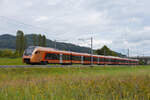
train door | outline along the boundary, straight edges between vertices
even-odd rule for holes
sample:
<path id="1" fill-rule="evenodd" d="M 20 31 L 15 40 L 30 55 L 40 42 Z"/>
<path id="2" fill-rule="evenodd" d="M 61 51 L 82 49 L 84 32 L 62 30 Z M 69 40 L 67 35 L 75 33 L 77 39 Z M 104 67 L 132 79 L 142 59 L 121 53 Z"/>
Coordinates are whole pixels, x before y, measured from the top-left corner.
<path id="1" fill-rule="evenodd" d="M 100 64 L 100 58 L 98 57 L 97 61 L 98 63 L 96 64 Z"/>
<path id="2" fill-rule="evenodd" d="M 81 58 L 81 64 L 84 64 L 83 57 L 82 55 Z"/>
<path id="3" fill-rule="evenodd" d="M 62 64 L 63 63 L 62 54 L 60 54 L 60 64 Z"/>

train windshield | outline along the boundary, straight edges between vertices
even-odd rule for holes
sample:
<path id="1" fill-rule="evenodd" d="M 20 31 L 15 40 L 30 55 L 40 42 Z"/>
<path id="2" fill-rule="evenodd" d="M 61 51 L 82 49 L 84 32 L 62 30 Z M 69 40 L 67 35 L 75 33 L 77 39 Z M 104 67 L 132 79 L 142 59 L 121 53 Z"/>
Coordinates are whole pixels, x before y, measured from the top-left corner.
<path id="1" fill-rule="evenodd" d="M 29 56 L 27 55 L 32 55 L 32 53 L 36 47 L 35 46 L 31 46 L 29 47 L 25 50 L 24 55 Z"/>

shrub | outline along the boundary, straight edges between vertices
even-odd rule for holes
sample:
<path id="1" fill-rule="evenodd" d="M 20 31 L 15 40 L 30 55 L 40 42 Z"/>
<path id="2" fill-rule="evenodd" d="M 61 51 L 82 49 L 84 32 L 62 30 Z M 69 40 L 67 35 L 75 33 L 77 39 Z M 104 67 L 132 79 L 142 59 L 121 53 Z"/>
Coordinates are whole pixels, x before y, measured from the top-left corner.
<path id="1" fill-rule="evenodd" d="M 19 57 L 19 56 L 18 52 L 13 51 L 13 50 L 6 49 L 4 50 L 0 50 L 0 57 Z"/>

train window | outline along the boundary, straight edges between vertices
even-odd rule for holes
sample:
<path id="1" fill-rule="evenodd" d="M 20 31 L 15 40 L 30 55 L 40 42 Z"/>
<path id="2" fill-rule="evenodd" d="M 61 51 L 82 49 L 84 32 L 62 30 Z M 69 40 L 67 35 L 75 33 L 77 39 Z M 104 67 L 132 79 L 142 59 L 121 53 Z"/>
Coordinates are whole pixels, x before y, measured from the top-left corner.
<path id="1" fill-rule="evenodd" d="M 72 60 L 77 61 L 81 61 L 81 56 L 76 56 L 72 55 Z"/>
<path id="2" fill-rule="evenodd" d="M 39 52 L 37 51 L 34 53 L 37 54 Z"/>
<path id="3" fill-rule="evenodd" d="M 122 63 L 123 63 L 123 60 L 119 61 Z"/>
<path id="4" fill-rule="evenodd" d="M 65 60 L 70 60 L 70 55 L 62 55 L 62 59 Z"/>
<path id="5" fill-rule="evenodd" d="M 107 60 L 108 59 L 104 58 L 104 62 L 107 62 Z"/>
<path id="6" fill-rule="evenodd" d="M 106 62 L 106 58 L 102 58 L 104 59 L 104 62 Z"/>
<path id="7" fill-rule="evenodd" d="M 123 60 L 120 60 L 120 62 L 121 64 Z"/>
<path id="8" fill-rule="evenodd" d="M 108 58 L 104 58 L 104 62 L 109 62 L 109 59 Z"/>
<path id="9" fill-rule="evenodd" d="M 60 58 L 59 54 L 55 54 L 47 53 L 45 57 L 45 59 L 50 60 L 59 60 L 59 56 Z"/>
<path id="10" fill-rule="evenodd" d="M 112 59 L 108 59 L 109 62 L 112 62 Z"/>
<path id="11" fill-rule="evenodd" d="M 111 62 L 115 62 L 115 60 L 113 59 L 111 59 Z"/>
<path id="12" fill-rule="evenodd" d="M 109 62 L 112 62 L 113 60 L 114 59 L 109 59 Z"/>
<path id="13" fill-rule="evenodd" d="M 100 62 L 104 62 L 104 58 L 100 58 Z"/>
<path id="14" fill-rule="evenodd" d="M 98 58 L 94 57 L 93 56 L 93 61 L 96 62 L 98 61 Z"/>
<path id="15" fill-rule="evenodd" d="M 26 56 L 31 55 L 32 55 L 32 53 L 36 47 L 35 46 L 31 46 L 29 47 L 25 50 L 24 55 L 28 55 Z"/>
<path id="16" fill-rule="evenodd" d="M 105 62 L 108 62 L 108 59 L 106 58 L 104 58 Z"/>
<path id="17" fill-rule="evenodd" d="M 126 60 L 124 60 L 124 63 L 126 63 Z"/>
<path id="18" fill-rule="evenodd" d="M 115 62 L 115 59 L 111 59 L 111 62 Z"/>
<path id="19" fill-rule="evenodd" d="M 91 57 L 89 56 L 90 57 L 85 56 L 83 57 L 84 61 L 91 61 Z"/>
<path id="20" fill-rule="evenodd" d="M 111 62 L 113 62 L 113 59 L 108 60 Z"/>
<path id="21" fill-rule="evenodd" d="M 122 63 L 124 63 L 124 60 L 122 60 Z"/>
<path id="22" fill-rule="evenodd" d="M 114 60 L 117 62 L 118 62 L 118 59 Z"/>
<path id="23" fill-rule="evenodd" d="M 131 61 L 128 61 L 128 63 L 131 63 Z"/>
<path id="24" fill-rule="evenodd" d="M 129 63 L 128 59 L 126 62 L 127 63 Z"/>

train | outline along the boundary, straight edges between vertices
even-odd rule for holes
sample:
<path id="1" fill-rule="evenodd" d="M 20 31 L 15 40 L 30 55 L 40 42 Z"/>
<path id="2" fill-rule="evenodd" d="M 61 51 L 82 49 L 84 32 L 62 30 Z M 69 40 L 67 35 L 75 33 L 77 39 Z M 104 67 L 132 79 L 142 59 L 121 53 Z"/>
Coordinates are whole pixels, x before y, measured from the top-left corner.
<path id="1" fill-rule="evenodd" d="M 51 64 L 79 64 L 88 65 L 92 64 L 103 65 L 138 65 L 139 61 L 140 60 L 135 59 L 125 58 L 110 56 L 97 55 L 93 55 L 86 53 L 81 53 L 69 51 L 65 51 L 59 50 L 52 48 L 36 46 L 30 46 L 24 51 L 23 58 L 23 62 L 27 64 L 44 64 L 42 65 Z"/>

